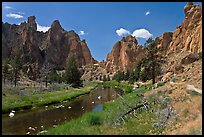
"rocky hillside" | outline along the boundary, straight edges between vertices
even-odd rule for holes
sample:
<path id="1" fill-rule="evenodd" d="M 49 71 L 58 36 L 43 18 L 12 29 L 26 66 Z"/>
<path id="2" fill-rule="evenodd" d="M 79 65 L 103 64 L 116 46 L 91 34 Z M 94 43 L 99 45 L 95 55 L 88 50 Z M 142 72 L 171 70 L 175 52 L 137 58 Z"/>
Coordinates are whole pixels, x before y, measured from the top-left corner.
<path id="1" fill-rule="evenodd" d="M 161 36 L 157 38 L 156 37 L 157 44 L 158 42 L 158 47 L 163 47 L 168 55 L 180 52 L 187 51 L 194 53 L 198 53 L 202 51 L 202 10 L 201 6 L 193 4 L 192 2 L 189 2 L 184 8 L 185 17 L 181 25 L 177 27 L 176 28 L 173 32 L 166 32 Z"/>
<path id="2" fill-rule="evenodd" d="M 87 80 L 100 80 L 100 77 L 103 77 L 104 75 L 109 76 L 112 80 L 112 78 L 116 72 L 121 71 L 125 71 L 128 69 L 133 69 L 133 68 L 145 55 L 145 50 L 142 46 L 138 45 L 138 43 L 136 39 L 132 36 L 130 35 L 125 37 L 124 37 L 119 41 L 115 43 L 113 47 L 111 52 L 107 55 L 106 61 L 103 61 L 99 63 L 93 65 L 89 65 L 84 67 L 84 73 L 82 77 L 82 79 Z"/>
<path id="3" fill-rule="evenodd" d="M 157 45 L 158 47 L 162 47 L 164 49 L 163 53 L 166 59 L 166 63 L 162 65 L 163 69 L 164 74 L 165 73 L 170 71 L 175 73 L 179 73 L 183 72 L 184 68 L 184 66 L 198 60 L 201 56 L 202 52 L 202 10 L 201 6 L 193 4 L 194 3 L 190 2 L 184 7 L 185 18 L 180 26 L 176 27 L 175 31 L 171 32 L 167 32 L 165 33 L 161 36 L 156 38 Z"/>
<path id="4" fill-rule="evenodd" d="M 62 28 L 58 20 L 55 20 L 52 24 L 50 29 L 45 33 L 37 31 L 37 25 L 35 19 L 35 15 L 28 18 L 27 22 L 24 22 L 19 25 L 4 23 L 2 21 L 2 58 L 12 58 L 12 56 L 16 56 L 18 54 L 20 57 L 21 61 L 28 73 L 29 78 L 36 79 L 42 66 L 46 64 L 50 68 L 56 69 L 61 71 L 64 67 L 66 59 L 73 55 L 75 56 L 78 67 L 81 67 L 88 64 L 92 64 L 98 61 L 94 60 L 87 45 L 85 40 L 81 41 L 78 35 L 73 31 L 67 31 Z"/>
<path id="5" fill-rule="evenodd" d="M 202 10 L 201 6 L 193 4 L 194 3 L 190 2 L 184 7 L 185 18 L 180 26 L 179 25 L 173 33 L 172 40 L 168 48 L 168 54 L 169 54 L 176 51 L 189 51 L 195 53 L 201 52 L 202 50 Z"/>
<path id="6" fill-rule="evenodd" d="M 163 54 L 166 61 L 162 66 L 163 74 L 165 74 L 170 71 L 174 73 L 181 73 L 184 69 L 184 65 L 191 63 L 198 60 L 201 55 L 202 49 L 202 10 L 201 6 L 193 4 L 192 2 L 189 2 L 184 8 L 185 17 L 181 25 L 176 27 L 175 31 L 171 32 L 166 32 L 161 36 L 157 37 L 155 40 L 157 44 L 156 46 L 164 49 L 163 51 L 159 51 Z M 85 66 L 85 72 L 82 78 L 87 80 L 91 79 L 94 80 L 94 76 L 98 77 L 95 80 L 99 79 L 99 76 L 108 75 L 113 76 L 115 72 L 120 71 L 124 71 L 128 69 L 132 69 L 145 55 L 145 50 L 140 46 L 139 46 L 137 41 L 134 37 L 130 36 L 126 36 L 121 40 L 115 43 L 113 47 L 111 52 L 107 56 L 106 61 L 95 65 L 95 66 Z"/>

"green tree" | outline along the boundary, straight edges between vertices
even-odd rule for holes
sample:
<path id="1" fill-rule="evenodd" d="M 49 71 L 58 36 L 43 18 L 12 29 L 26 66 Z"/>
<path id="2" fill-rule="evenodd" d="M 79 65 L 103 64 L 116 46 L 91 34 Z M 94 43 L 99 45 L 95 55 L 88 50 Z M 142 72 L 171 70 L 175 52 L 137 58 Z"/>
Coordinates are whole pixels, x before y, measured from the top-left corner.
<path id="1" fill-rule="evenodd" d="M 131 70 L 130 72 L 129 68 L 124 75 L 124 80 L 127 81 L 130 77 Z"/>
<path id="2" fill-rule="evenodd" d="M 110 76 L 108 74 L 107 79 L 107 81 L 110 81 Z"/>
<path id="3" fill-rule="evenodd" d="M 65 67 L 65 78 L 67 82 L 67 83 L 72 85 L 72 87 L 78 87 L 83 86 L 83 84 L 81 78 L 81 74 L 77 67 L 76 62 L 74 56 L 71 56 L 71 57 L 67 59 Z"/>
<path id="4" fill-rule="evenodd" d="M 12 78 L 13 76 L 15 87 L 16 87 L 18 79 L 19 81 L 20 75 L 20 71 L 22 67 L 22 65 L 20 61 L 20 58 L 17 56 L 16 55 L 12 61 L 11 60 L 11 65 L 13 69 L 11 70 L 13 70 L 12 74 L 13 74 Z"/>
<path id="5" fill-rule="evenodd" d="M 6 60 L 2 60 L 2 70 L 3 76 L 2 74 L 4 83 L 5 85 L 5 80 L 8 79 L 10 72 L 9 73 L 10 66 L 9 68 L 9 63 L 8 59 L 4 59 Z"/>
<path id="6" fill-rule="evenodd" d="M 147 79 L 152 79 L 152 83 L 153 85 L 156 81 L 155 80 L 156 76 L 160 73 L 161 67 L 160 69 L 161 64 L 161 60 L 162 56 L 158 52 L 162 50 L 156 47 L 155 39 L 154 41 L 152 38 L 150 38 L 146 41 L 145 46 L 146 50 L 147 49 L 146 57 L 141 60 L 140 63 L 141 70 L 140 79 L 144 81 L 149 80 Z"/>
<path id="7" fill-rule="evenodd" d="M 102 80 L 102 76 L 100 74 L 99 79 L 101 82 Z"/>
<path id="8" fill-rule="evenodd" d="M 136 64 L 138 65 L 131 71 L 130 72 L 128 82 L 132 84 L 136 81 L 138 81 L 140 79 L 141 69 L 141 65 L 140 64 Z"/>
<path id="9" fill-rule="evenodd" d="M 40 78 L 40 81 L 45 82 L 45 85 L 47 88 L 49 75 L 50 70 L 48 66 L 47 68 L 47 63 L 45 63 L 41 69 L 40 72 L 40 76 L 39 74 Z"/>
<path id="10" fill-rule="evenodd" d="M 107 81 L 106 75 L 103 76 L 103 81 Z"/>
<path id="11" fill-rule="evenodd" d="M 48 75 L 48 79 L 52 82 L 59 82 L 60 77 L 57 73 L 56 70 L 52 70 L 50 71 L 49 71 Z"/>
<path id="12" fill-rule="evenodd" d="M 123 80 L 124 80 L 124 72 L 119 71 L 113 76 L 113 80 L 115 80 L 119 82 Z"/>

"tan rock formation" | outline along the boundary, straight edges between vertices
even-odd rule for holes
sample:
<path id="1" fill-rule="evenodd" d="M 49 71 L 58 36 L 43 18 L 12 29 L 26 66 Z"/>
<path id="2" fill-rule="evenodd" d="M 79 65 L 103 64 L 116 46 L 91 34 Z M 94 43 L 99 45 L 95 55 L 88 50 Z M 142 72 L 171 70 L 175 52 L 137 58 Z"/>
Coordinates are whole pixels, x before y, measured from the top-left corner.
<path id="1" fill-rule="evenodd" d="M 64 67 L 66 59 L 73 55 L 75 56 L 78 68 L 88 64 L 93 64 L 98 61 L 94 60 L 86 43 L 85 40 L 81 41 L 78 35 L 73 31 L 65 31 L 61 26 L 58 20 L 53 21 L 50 29 L 45 33 L 37 31 L 37 25 L 35 21 L 35 16 L 30 16 L 32 17 L 28 17 L 28 21 L 24 22 L 19 25 L 11 25 L 7 23 L 2 23 L 2 48 L 3 52 L 2 57 L 5 58 L 12 58 L 16 49 L 19 49 L 21 61 L 26 68 L 29 69 L 29 73 L 28 76 L 33 80 L 37 78 L 39 72 L 43 65 L 47 64 L 48 69 L 53 69 L 62 70 Z"/>
<path id="2" fill-rule="evenodd" d="M 184 7 L 185 18 L 182 23 L 180 27 L 179 25 L 173 33 L 172 40 L 168 47 L 167 53 L 169 54 L 175 52 L 183 51 L 187 51 L 195 53 L 201 52 L 202 50 L 202 10 L 201 6 L 193 4 L 194 3 L 190 2 Z"/>
<path id="3" fill-rule="evenodd" d="M 126 36 L 121 40 L 117 42 L 116 43 L 113 47 L 111 52 L 107 55 L 106 62 L 106 70 L 111 72 L 113 73 L 119 71 L 124 71 L 128 69 L 132 69 L 145 55 L 145 49 L 144 51 L 143 47 L 139 46 L 137 40 L 132 36 Z"/>

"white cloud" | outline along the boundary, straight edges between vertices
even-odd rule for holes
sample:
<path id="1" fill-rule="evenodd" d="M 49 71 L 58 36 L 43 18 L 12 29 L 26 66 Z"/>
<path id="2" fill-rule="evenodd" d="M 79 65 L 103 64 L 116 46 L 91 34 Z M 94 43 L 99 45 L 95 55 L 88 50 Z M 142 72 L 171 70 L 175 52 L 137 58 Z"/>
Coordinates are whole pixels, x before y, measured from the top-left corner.
<path id="1" fill-rule="evenodd" d="M 19 18 L 23 18 L 23 16 L 18 14 L 10 13 L 11 14 L 7 14 L 6 17 L 18 19 Z"/>
<path id="2" fill-rule="evenodd" d="M 44 32 L 48 31 L 50 27 L 44 26 L 40 26 L 42 25 L 37 24 L 37 31 L 43 31 Z"/>
<path id="3" fill-rule="evenodd" d="M 147 11 L 145 14 L 146 16 L 150 14 L 150 11 Z"/>
<path id="4" fill-rule="evenodd" d="M 148 30 L 144 29 L 139 29 L 135 30 L 132 34 L 132 36 L 136 37 L 141 38 L 147 39 L 153 36 Z"/>
<path id="5" fill-rule="evenodd" d="M 23 12 L 17 12 L 20 14 L 25 15 L 25 13 Z"/>
<path id="6" fill-rule="evenodd" d="M 12 9 L 12 7 L 8 6 L 3 7 L 6 9 Z"/>
<path id="7" fill-rule="evenodd" d="M 116 30 L 116 32 L 118 36 L 121 36 L 126 35 L 131 33 L 127 30 L 122 28 L 121 28 L 118 30 Z"/>
<path id="8" fill-rule="evenodd" d="M 131 32 L 125 29 L 121 28 L 118 30 L 116 30 L 117 35 L 119 36 L 123 36 L 129 34 L 133 36 L 134 37 L 138 38 L 142 38 L 147 39 L 153 36 L 148 30 L 144 29 L 138 29 L 133 31 L 133 33 L 129 33 Z"/>
<path id="9" fill-rule="evenodd" d="M 84 32 L 84 31 L 79 31 L 79 35 L 84 35 L 89 34 Z"/>

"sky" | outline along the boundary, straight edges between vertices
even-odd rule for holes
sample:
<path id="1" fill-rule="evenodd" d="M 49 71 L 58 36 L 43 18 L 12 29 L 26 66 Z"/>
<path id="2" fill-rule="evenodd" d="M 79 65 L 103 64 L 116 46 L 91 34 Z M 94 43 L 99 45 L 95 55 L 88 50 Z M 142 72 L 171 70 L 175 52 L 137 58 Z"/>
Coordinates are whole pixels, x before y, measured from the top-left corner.
<path id="1" fill-rule="evenodd" d="M 27 21 L 28 16 L 35 16 L 37 24 L 37 31 L 47 31 L 51 25 L 54 20 L 58 20 L 63 28 L 68 31 L 73 30 L 79 35 L 81 40 L 85 39 L 92 55 L 96 60 L 100 61 L 105 60 L 108 53 L 111 52 L 112 48 L 117 41 L 121 40 L 124 36 L 131 35 L 135 37 L 140 45 L 144 45 L 145 41 L 150 37 L 154 39 L 159 36 L 166 32 L 171 32 L 175 30 L 177 26 L 181 25 L 182 22 L 185 17 L 184 11 L 184 7 L 188 2 L 2 2 L 2 21 L 7 22 L 11 24 L 19 24 L 22 22 Z M 195 2 L 195 4 L 202 4 L 199 2 Z"/>

